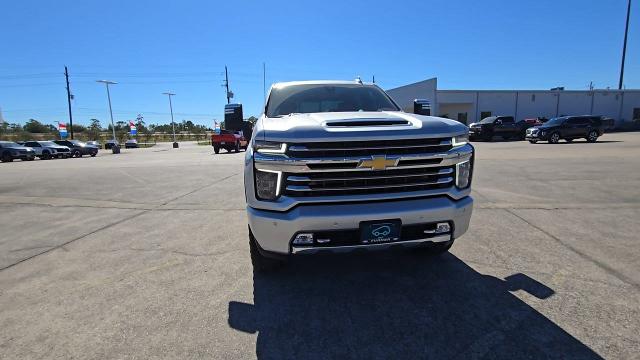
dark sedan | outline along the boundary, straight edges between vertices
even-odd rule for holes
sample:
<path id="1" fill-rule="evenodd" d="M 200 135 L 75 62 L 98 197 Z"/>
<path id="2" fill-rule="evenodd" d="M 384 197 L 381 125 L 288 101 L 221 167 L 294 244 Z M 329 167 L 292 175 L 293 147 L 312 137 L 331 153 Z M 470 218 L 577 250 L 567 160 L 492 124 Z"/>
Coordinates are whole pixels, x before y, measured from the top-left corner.
<path id="1" fill-rule="evenodd" d="M 81 141 L 75 140 L 53 140 L 56 144 L 69 147 L 71 150 L 71 157 L 81 157 L 84 155 L 89 155 L 93 157 L 97 155 L 98 151 L 98 147 L 87 144 Z"/>

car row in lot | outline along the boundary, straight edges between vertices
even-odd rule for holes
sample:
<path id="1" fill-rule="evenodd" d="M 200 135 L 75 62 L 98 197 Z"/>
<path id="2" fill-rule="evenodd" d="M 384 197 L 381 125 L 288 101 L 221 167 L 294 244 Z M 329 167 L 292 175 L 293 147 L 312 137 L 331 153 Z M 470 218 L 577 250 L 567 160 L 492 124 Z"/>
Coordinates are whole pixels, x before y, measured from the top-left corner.
<path id="1" fill-rule="evenodd" d="M 547 141 L 554 144 L 562 139 L 569 142 L 582 137 L 589 142 L 596 142 L 599 137 L 603 135 L 606 128 L 612 125 L 610 119 L 606 119 L 601 116 L 584 115 L 580 116 L 564 116 L 550 119 L 540 118 L 526 119 L 516 122 L 512 116 L 494 116 L 485 118 L 477 123 L 469 124 L 469 140 L 478 140 L 491 141 L 497 136 L 505 140 L 517 139 L 522 140 L 527 140 L 531 143 L 536 143 L 540 141 Z"/>
<path id="2" fill-rule="evenodd" d="M 76 140 L 54 140 L 50 141 L 28 141 L 21 143 L 6 141 L 0 141 L 0 160 L 3 162 L 10 162 L 17 159 L 25 161 L 32 161 L 37 157 L 46 160 L 54 158 L 61 158 L 89 156 L 94 157 L 97 155 L 99 150 L 97 146 L 92 145 Z"/>

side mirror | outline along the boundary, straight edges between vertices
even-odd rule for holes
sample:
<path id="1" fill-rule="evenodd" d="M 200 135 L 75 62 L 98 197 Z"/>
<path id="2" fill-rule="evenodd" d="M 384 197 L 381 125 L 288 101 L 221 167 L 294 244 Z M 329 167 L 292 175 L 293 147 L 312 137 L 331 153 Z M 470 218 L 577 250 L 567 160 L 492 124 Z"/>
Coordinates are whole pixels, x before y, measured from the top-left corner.
<path id="1" fill-rule="evenodd" d="M 425 99 L 415 99 L 413 103 L 414 105 L 413 113 L 420 115 L 425 115 L 430 116 L 431 114 L 431 110 L 430 101 Z"/>
<path id="2" fill-rule="evenodd" d="M 496 120 L 495 123 L 497 125 L 502 125 L 503 121 L 502 123 L 502 120 Z"/>

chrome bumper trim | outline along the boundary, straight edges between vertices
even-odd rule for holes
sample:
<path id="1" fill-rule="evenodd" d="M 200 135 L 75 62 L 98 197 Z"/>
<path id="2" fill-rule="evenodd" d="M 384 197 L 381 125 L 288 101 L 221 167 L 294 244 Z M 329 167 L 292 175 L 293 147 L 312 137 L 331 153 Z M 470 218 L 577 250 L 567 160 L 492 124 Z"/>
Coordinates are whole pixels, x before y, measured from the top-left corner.
<path id="1" fill-rule="evenodd" d="M 428 238 L 394 242 L 377 244 L 372 244 L 354 245 L 330 247 L 292 247 L 292 254 L 309 254 L 321 252 L 348 252 L 360 249 L 372 250 L 383 249 L 396 246 L 403 247 L 413 247 L 430 242 L 437 243 L 446 242 L 451 240 L 451 234 L 446 234 Z"/>

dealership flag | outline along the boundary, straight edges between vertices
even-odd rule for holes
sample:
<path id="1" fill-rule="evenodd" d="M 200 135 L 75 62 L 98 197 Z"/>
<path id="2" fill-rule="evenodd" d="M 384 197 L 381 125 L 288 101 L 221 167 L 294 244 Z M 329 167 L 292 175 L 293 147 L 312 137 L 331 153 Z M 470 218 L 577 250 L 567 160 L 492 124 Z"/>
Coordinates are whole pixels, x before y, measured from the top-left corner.
<path id="1" fill-rule="evenodd" d="M 66 138 L 67 136 L 67 131 L 66 124 L 58 122 L 58 130 L 61 138 Z"/>
<path id="2" fill-rule="evenodd" d="M 131 121 L 129 122 L 130 128 L 130 135 L 135 136 L 137 134 L 137 130 L 135 124 Z"/>

